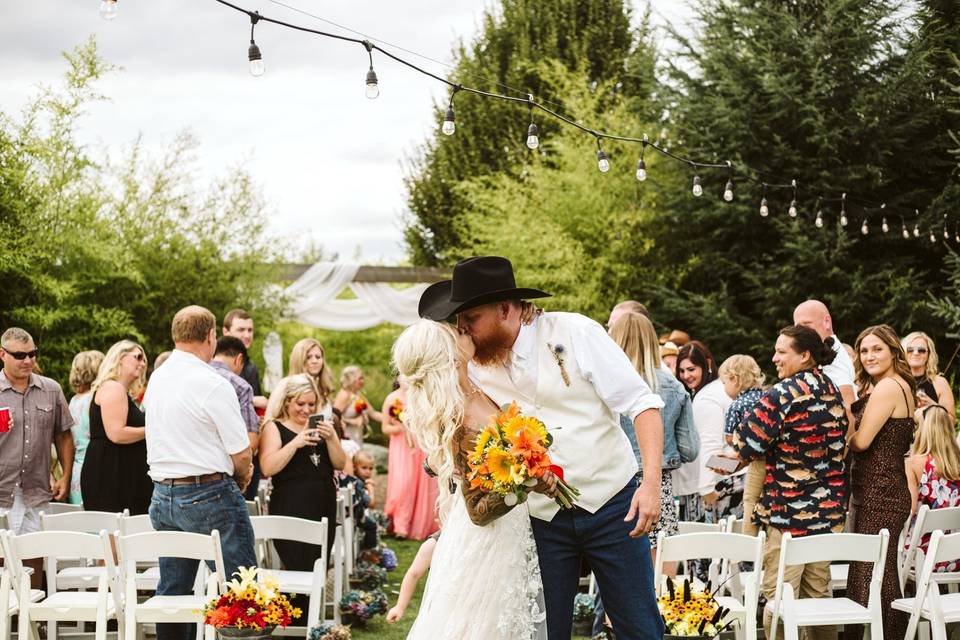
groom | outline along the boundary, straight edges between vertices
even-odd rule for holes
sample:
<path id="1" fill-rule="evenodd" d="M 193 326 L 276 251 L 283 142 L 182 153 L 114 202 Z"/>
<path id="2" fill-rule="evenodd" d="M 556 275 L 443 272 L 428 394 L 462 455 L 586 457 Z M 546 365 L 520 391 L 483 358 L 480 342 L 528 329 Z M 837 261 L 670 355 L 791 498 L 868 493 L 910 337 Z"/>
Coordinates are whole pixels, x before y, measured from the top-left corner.
<path id="1" fill-rule="evenodd" d="M 539 493 L 530 493 L 529 502 L 545 594 L 549 638 L 562 639 L 572 636 L 572 607 L 578 584 L 581 557 L 585 558 L 596 576 L 617 640 L 661 639 L 664 631 L 655 600 L 648 534 L 659 515 L 663 427 L 659 411 L 663 403 L 647 386 L 622 351 L 595 321 L 575 313 L 539 313 L 527 300 L 551 295 L 537 289 L 517 288 L 511 264 L 506 258 L 489 256 L 466 259 L 456 264 L 452 279 L 431 285 L 420 298 L 419 316 L 440 321 L 456 316 L 459 329 L 472 337 L 477 351 L 470 365 L 471 378 L 500 406 L 515 400 L 525 414 L 541 418 L 554 438 L 549 455 L 565 471 L 565 479 L 582 493 L 574 509 L 562 511 L 553 500 Z M 619 423 L 619 413 L 632 418 L 644 466 L 643 483 L 638 486 L 636 458 Z"/>

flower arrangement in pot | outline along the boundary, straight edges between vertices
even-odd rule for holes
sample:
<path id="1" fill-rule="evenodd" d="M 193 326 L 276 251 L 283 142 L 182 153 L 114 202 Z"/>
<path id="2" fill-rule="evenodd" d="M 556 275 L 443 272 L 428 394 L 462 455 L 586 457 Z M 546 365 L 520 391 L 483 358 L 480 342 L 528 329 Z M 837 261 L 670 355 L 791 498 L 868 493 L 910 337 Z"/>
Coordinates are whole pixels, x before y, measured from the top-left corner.
<path id="1" fill-rule="evenodd" d="M 728 631 L 733 618 L 726 618 L 730 610 L 719 605 L 710 587 L 709 581 L 703 591 L 692 590 L 689 579 L 685 579 L 682 585 L 676 585 L 668 576 L 667 581 L 668 592 L 657 599 L 658 608 L 663 619 L 665 627 L 665 637 L 687 637 L 716 638 L 723 632 Z"/>
<path id="2" fill-rule="evenodd" d="M 574 634 L 590 636 L 595 615 L 595 601 L 594 596 L 586 593 L 579 593 L 574 597 L 573 611 Z"/>
<path id="3" fill-rule="evenodd" d="M 381 589 L 371 591 L 351 590 L 341 598 L 339 606 L 344 623 L 355 626 L 363 627 L 373 616 L 386 613 L 388 609 L 387 597 Z"/>
<path id="4" fill-rule="evenodd" d="M 261 574 L 261 569 L 241 567 L 233 574 L 239 577 L 226 583 L 226 593 L 211 600 L 203 609 L 204 623 L 215 627 L 219 638 L 267 638 L 276 626 L 286 627 L 302 613 L 300 609 L 292 606 L 287 597 L 279 592 L 279 584 L 267 573 Z"/>

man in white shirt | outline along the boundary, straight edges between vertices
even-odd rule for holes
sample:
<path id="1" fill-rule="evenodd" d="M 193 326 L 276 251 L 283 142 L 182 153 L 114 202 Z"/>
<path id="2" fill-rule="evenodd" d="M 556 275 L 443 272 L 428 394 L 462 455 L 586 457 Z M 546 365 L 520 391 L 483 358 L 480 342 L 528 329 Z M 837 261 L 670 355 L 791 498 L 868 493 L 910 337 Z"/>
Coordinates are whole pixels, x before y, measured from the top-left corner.
<path id="1" fill-rule="evenodd" d="M 515 400 L 524 414 L 541 418 L 554 439 L 549 451 L 552 461 L 564 470 L 564 479 L 582 492 L 573 509 L 563 510 L 549 497 L 533 492 L 528 501 L 538 552 L 545 598 L 548 635 L 552 638 L 571 638 L 572 606 L 578 583 L 580 557 L 585 557 L 596 575 L 617 639 L 626 640 L 663 638 L 663 624 L 655 600 L 648 534 L 659 515 L 663 431 L 660 413 L 663 401 L 651 391 L 624 354 L 596 321 L 574 313 L 541 313 L 525 300 L 550 296 L 541 290 L 516 287 L 511 263 L 503 257 L 468 258 L 454 266 L 453 279 L 431 285 L 420 298 L 419 315 L 439 321 L 457 315 L 459 329 L 471 336 L 477 348 L 469 374 L 499 406 Z M 632 419 L 644 467 L 643 482 L 637 487 L 637 460 L 619 423 L 620 413 Z"/>
<path id="2" fill-rule="evenodd" d="M 216 529 L 220 535 L 225 570 L 228 578 L 241 566 L 256 566 L 253 529 L 241 490 L 246 487 L 252 472 L 252 453 L 236 394 L 230 384 L 209 365 L 216 349 L 216 319 L 208 309 L 190 305 L 176 313 L 172 323 L 172 333 L 175 349 L 162 368 L 154 370 L 144 400 L 147 453 L 150 475 L 154 482 L 154 491 L 149 512 L 155 530 L 184 531 L 207 534 Z M 161 557 L 158 595 L 184 595 L 192 592 L 198 561 Z M 157 640 L 190 640 L 196 629 L 190 624 L 157 624 Z"/>
<path id="3" fill-rule="evenodd" d="M 841 341 L 834 333 L 832 318 L 826 305 L 819 300 L 811 299 L 805 301 L 796 307 L 793 314 L 794 324 L 806 326 L 815 330 L 822 339 L 833 338 L 831 348 L 838 354 L 832 363 L 823 367 L 824 373 L 830 378 L 840 391 L 847 414 L 849 429 L 851 434 L 854 428 L 854 421 L 850 405 L 857 399 L 855 380 L 855 372 L 853 364 Z"/>

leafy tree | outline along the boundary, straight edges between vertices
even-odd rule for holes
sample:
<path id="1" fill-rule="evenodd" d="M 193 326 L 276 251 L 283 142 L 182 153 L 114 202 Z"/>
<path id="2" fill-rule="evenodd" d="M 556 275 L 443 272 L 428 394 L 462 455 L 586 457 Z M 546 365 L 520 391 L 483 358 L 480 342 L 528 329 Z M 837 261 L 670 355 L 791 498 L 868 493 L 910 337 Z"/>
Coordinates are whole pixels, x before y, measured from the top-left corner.
<path id="1" fill-rule="evenodd" d="M 43 88 L 18 119 L 0 112 L 0 278 L 4 283 L 0 309 L 0 327 L 21 326 L 32 333 L 42 353 L 41 364 L 46 373 L 64 382 L 74 353 L 86 349 L 106 349 L 116 340 L 127 337 L 140 341 L 151 356 L 170 347 L 169 324 L 174 311 L 188 304 L 202 304 L 220 315 L 233 306 L 244 306 L 256 313 L 260 326 L 266 329 L 280 310 L 284 301 L 269 289 L 275 255 L 272 240 L 264 234 L 265 210 L 249 175 L 241 168 L 214 182 L 205 193 L 190 180 L 195 142 L 187 135 L 178 138 L 159 162 L 143 157 L 137 143 L 118 166 L 100 160 L 76 140 L 76 130 L 86 105 L 105 98 L 96 91 L 96 81 L 114 68 L 97 55 L 93 38 L 64 56 L 68 66 L 62 89 Z"/>

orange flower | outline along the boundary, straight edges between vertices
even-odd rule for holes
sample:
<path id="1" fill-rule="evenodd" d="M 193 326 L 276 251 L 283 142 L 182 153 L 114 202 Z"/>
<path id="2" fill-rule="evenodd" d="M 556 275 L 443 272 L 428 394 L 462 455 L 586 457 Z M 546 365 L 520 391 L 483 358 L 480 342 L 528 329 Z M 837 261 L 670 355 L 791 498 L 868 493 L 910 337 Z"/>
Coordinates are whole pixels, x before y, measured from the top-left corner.
<path id="1" fill-rule="evenodd" d="M 499 413 L 496 417 L 497 422 L 500 426 L 505 428 L 512 419 L 520 414 L 520 409 L 516 402 L 512 402 L 506 411 Z"/>
<path id="2" fill-rule="evenodd" d="M 228 607 L 219 607 L 209 612 L 207 618 L 207 622 L 215 627 L 219 627 L 228 626 L 230 623 L 230 612 Z"/>

